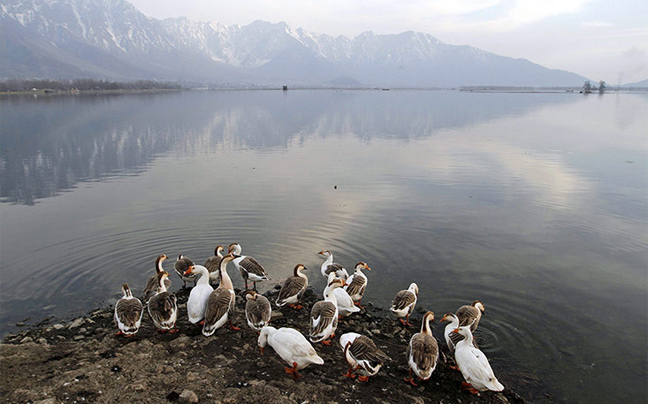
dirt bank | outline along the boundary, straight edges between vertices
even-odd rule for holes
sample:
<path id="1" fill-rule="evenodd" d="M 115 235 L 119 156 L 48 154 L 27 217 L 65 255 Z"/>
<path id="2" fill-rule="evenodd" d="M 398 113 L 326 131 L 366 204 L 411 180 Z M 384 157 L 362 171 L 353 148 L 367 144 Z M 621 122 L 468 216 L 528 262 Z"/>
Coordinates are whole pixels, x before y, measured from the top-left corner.
<path id="1" fill-rule="evenodd" d="M 431 379 L 415 388 L 402 380 L 407 374 L 405 349 L 410 337 L 420 326 L 420 313 L 413 321 L 416 326 L 405 329 L 392 318 L 387 311 L 367 304 L 366 309 L 340 322 L 337 335 L 350 331 L 359 332 L 371 337 L 392 359 L 375 377 L 364 383 L 344 377 L 347 367 L 338 339 L 330 346 L 316 345 L 316 349 L 326 362 L 323 366 L 312 365 L 301 372 L 302 378 L 297 382 L 284 372 L 284 364 L 269 346 L 262 357 L 256 345 L 257 334 L 248 328 L 243 315 L 244 300 L 238 296 L 235 322 L 242 330 L 219 329 L 213 337 L 204 338 L 200 327 L 187 323 L 185 306 L 189 291 L 183 290 L 177 293 L 180 309 L 179 334 L 159 334 L 145 313 L 140 332 L 133 338 L 116 336 L 112 318 L 112 308 L 98 309 L 88 315 L 65 324 L 44 323 L 15 335 L 7 336 L 0 348 L 0 395 L 2 402 L 51 404 L 60 403 L 161 403 L 169 402 L 240 403 L 525 403 L 506 379 L 502 381 L 508 389 L 501 393 L 484 392 L 477 396 L 461 391 L 462 374 L 449 368 L 442 358 Z M 309 290 L 305 297 L 305 308 L 299 311 L 288 308 L 276 309 L 272 324 L 277 327 L 290 326 L 308 334 L 308 310 L 320 297 Z M 444 344 L 438 341 L 443 353 L 448 354 Z M 272 300 L 277 291 L 265 293 Z"/>

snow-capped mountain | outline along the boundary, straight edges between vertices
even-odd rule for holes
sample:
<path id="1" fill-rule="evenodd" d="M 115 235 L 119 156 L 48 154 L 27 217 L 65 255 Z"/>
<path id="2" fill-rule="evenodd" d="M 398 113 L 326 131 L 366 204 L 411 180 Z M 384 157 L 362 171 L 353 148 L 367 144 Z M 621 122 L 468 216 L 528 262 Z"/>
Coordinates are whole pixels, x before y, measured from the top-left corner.
<path id="1" fill-rule="evenodd" d="M 226 26 L 211 22 L 196 22 L 183 18 L 157 20 L 146 16 L 125 0 L 6 0 L 0 6 L 0 78 L 63 78 L 88 77 L 118 80 L 145 79 L 177 80 L 211 83 L 322 85 L 333 82 L 363 83 L 367 85 L 442 87 L 465 85 L 581 85 L 585 78 L 569 72 L 548 69 L 523 59 L 513 59 L 489 53 L 473 47 L 444 44 L 430 35 L 411 31 L 396 35 L 377 35 L 369 31 L 353 38 L 313 33 L 281 23 L 257 21 L 245 26 Z"/>

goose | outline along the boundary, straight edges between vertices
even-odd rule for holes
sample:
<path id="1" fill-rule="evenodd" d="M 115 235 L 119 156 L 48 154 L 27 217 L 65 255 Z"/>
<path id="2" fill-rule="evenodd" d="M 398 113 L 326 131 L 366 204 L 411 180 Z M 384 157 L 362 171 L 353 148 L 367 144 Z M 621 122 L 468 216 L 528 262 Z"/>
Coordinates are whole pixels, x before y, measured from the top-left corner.
<path id="1" fill-rule="evenodd" d="M 408 289 L 399 291 L 393 300 L 390 310 L 400 321 L 403 325 L 410 326 L 409 317 L 413 311 L 417 303 L 418 287 L 416 283 L 411 283 Z M 407 318 L 403 321 L 402 317 Z"/>
<path id="2" fill-rule="evenodd" d="M 422 323 L 420 332 L 413 335 L 407 348 L 406 355 L 408 360 L 409 370 L 409 377 L 403 379 L 414 386 L 417 386 L 412 375 L 412 371 L 421 380 L 425 381 L 429 379 L 436 367 L 438 359 L 439 353 L 437 341 L 432 334 L 432 330 L 429 323 L 434 320 L 434 313 L 430 311 L 425 313 Z"/>
<path id="3" fill-rule="evenodd" d="M 192 288 L 187 302 L 187 310 L 189 322 L 193 324 L 196 324 L 202 321 L 205 315 L 206 306 L 210 295 L 214 289 L 209 283 L 210 275 L 207 268 L 201 265 L 193 265 L 183 274 L 187 275 L 195 274 L 200 276 L 197 280 L 195 287 Z"/>
<path id="4" fill-rule="evenodd" d="M 144 303 L 148 303 L 148 300 L 157 293 L 158 283 L 157 274 L 164 271 L 162 264 L 168 257 L 164 254 L 160 254 L 156 259 L 155 265 L 156 269 L 156 274 L 151 276 L 148 280 L 144 289 L 143 294 L 143 299 Z M 171 286 L 171 280 L 166 278 L 165 285 L 167 289 Z"/>
<path id="5" fill-rule="evenodd" d="M 332 339 L 335 335 L 338 323 L 338 313 L 337 300 L 333 291 L 337 288 L 343 287 L 345 284 L 343 280 L 336 278 L 328 285 L 329 289 L 324 301 L 319 301 L 314 304 L 311 310 L 310 319 L 310 330 L 309 337 L 311 342 L 321 342 L 325 345 L 330 345 Z"/>
<path id="6" fill-rule="evenodd" d="M 253 287 L 256 291 L 256 282 L 268 280 L 268 276 L 266 271 L 258 261 L 252 257 L 241 255 L 241 246 L 237 243 L 233 243 L 229 245 L 229 252 L 234 254 L 238 257 L 233 261 L 235 266 L 236 266 L 245 282 L 245 288 L 248 289 L 248 279 L 253 281 Z"/>
<path id="7" fill-rule="evenodd" d="M 286 373 L 291 374 L 296 381 L 301 377 L 297 370 L 303 369 L 311 364 L 316 364 L 320 365 L 325 364 L 323 360 L 304 336 L 298 331 L 294 329 L 284 327 L 279 329 L 269 326 L 265 326 L 261 330 L 258 340 L 258 345 L 263 356 L 265 346 L 269 344 L 275 351 L 290 367 L 284 367 Z"/>
<path id="8" fill-rule="evenodd" d="M 209 257 L 202 266 L 206 267 L 209 273 L 209 278 L 210 282 L 215 283 L 219 280 L 219 271 L 220 263 L 223 257 L 222 252 L 225 248 L 221 245 L 218 245 L 214 251 L 214 256 Z"/>
<path id="9" fill-rule="evenodd" d="M 485 307 L 481 301 L 476 300 L 470 305 L 466 305 L 462 306 L 457 310 L 455 314 L 459 321 L 459 327 L 470 325 L 471 331 L 472 333 L 476 330 L 480 320 L 483 312 L 485 311 Z"/>
<path id="10" fill-rule="evenodd" d="M 174 264 L 174 269 L 183 282 L 183 288 L 186 288 L 186 282 L 190 281 L 194 282 L 194 287 L 196 283 L 197 274 L 190 274 L 185 276 L 184 273 L 188 270 L 190 266 L 194 265 L 194 263 L 189 257 L 183 256 L 181 253 L 178 258 Z"/>
<path id="11" fill-rule="evenodd" d="M 116 335 L 124 334 L 127 338 L 135 335 L 138 331 L 140 327 L 143 314 L 143 306 L 140 300 L 134 297 L 128 285 L 123 283 L 122 288 L 123 297 L 119 299 L 115 305 L 114 316 L 114 320 L 119 330 L 119 331 Z"/>
<path id="12" fill-rule="evenodd" d="M 441 322 L 449 321 L 444 330 L 444 337 L 449 350 L 452 355 L 455 351 L 456 343 L 463 339 L 460 334 L 451 332 L 459 327 L 459 320 L 455 314 L 451 313 L 446 313 L 441 320 Z"/>
<path id="13" fill-rule="evenodd" d="M 456 344 L 455 353 L 455 360 L 466 382 L 461 385 L 475 395 L 479 391 L 491 390 L 492 391 L 501 391 L 505 388 L 496 378 L 487 358 L 485 354 L 473 345 L 473 337 L 469 326 L 462 326 L 452 331 L 465 338 Z"/>
<path id="14" fill-rule="evenodd" d="M 346 281 L 347 285 L 345 289 L 354 301 L 357 306 L 361 308 L 365 308 L 361 304 L 361 300 L 365 292 L 368 281 L 366 274 L 362 273 L 362 269 L 372 270 L 367 264 L 363 262 L 356 263 L 354 274 L 349 277 Z"/>
<path id="15" fill-rule="evenodd" d="M 371 339 L 363 335 L 352 332 L 340 335 L 340 344 L 343 348 L 344 352 L 349 368 L 345 376 L 349 378 L 355 378 L 354 372 L 358 373 L 358 380 L 364 382 L 368 381 L 369 377 L 375 375 L 386 361 L 390 360 L 389 356 L 379 349 Z"/>
<path id="16" fill-rule="evenodd" d="M 264 296 L 253 290 L 246 291 L 246 301 L 245 310 L 247 322 L 250 327 L 259 333 L 262 328 L 268 324 L 271 318 L 272 312 L 271 306 L 269 300 Z"/>
<path id="17" fill-rule="evenodd" d="M 305 291 L 308 285 L 308 279 L 306 275 L 301 272 L 308 269 L 301 264 L 297 264 L 294 268 L 294 275 L 285 280 L 279 292 L 276 302 L 277 306 L 281 307 L 287 304 L 290 308 L 299 309 L 304 308 L 299 304 L 299 300 Z"/>
<path id="18" fill-rule="evenodd" d="M 219 285 L 209 296 L 205 311 L 205 317 L 202 333 L 207 337 L 212 335 L 215 331 L 229 321 L 229 328 L 233 330 L 240 330 L 240 328 L 233 326 L 230 316 L 234 312 L 235 304 L 235 295 L 231 280 L 226 270 L 226 265 L 236 257 L 230 253 L 222 258 L 219 269 L 220 277 L 220 281 Z"/>
<path id="19" fill-rule="evenodd" d="M 353 313 L 361 311 L 359 307 L 355 306 L 353 301 L 347 292 L 342 288 L 334 288 L 334 294 L 337 300 L 337 304 L 339 317 L 346 317 Z M 323 296 L 325 299 L 330 289 L 329 284 L 337 277 L 335 272 L 330 272 L 328 276 L 328 283 L 326 287 L 323 292 Z"/>
<path id="20" fill-rule="evenodd" d="M 158 290 L 156 294 L 148 300 L 148 312 L 159 332 L 166 332 L 175 333 L 179 331 L 176 327 L 177 313 L 177 299 L 174 294 L 166 290 L 165 281 L 169 275 L 165 270 L 157 274 L 158 280 Z"/>
<path id="21" fill-rule="evenodd" d="M 333 254 L 327 250 L 323 250 L 317 253 L 325 258 L 325 262 L 321 266 L 321 272 L 324 277 L 328 278 L 330 272 L 335 272 L 337 276 L 341 278 L 346 281 L 349 277 L 348 273 L 345 268 L 341 265 L 333 262 Z"/>

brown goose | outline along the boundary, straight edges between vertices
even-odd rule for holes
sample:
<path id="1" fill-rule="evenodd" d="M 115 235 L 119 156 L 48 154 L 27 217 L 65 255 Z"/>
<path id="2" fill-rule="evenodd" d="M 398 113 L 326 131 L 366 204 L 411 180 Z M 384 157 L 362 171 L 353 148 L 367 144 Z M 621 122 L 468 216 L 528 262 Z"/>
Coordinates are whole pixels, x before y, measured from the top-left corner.
<path id="1" fill-rule="evenodd" d="M 250 327 L 251 328 L 258 332 L 265 326 L 267 326 L 270 320 L 272 313 L 270 302 L 266 297 L 252 290 L 246 291 L 246 303 L 245 310 L 247 322 Z"/>
<path id="2" fill-rule="evenodd" d="M 410 326 L 409 317 L 413 311 L 417 302 L 418 291 L 418 287 L 416 283 L 412 283 L 407 290 L 402 290 L 397 293 L 391 305 L 390 310 L 400 321 L 403 325 Z M 403 321 L 402 317 L 407 319 Z"/>
<path id="3" fill-rule="evenodd" d="M 156 259 L 155 268 L 156 266 L 156 274 L 149 278 L 143 292 L 143 300 L 145 304 L 148 303 L 148 300 L 157 293 L 158 285 L 158 281 L 157 276 L 160 272 L 164 271 L 162 264 L 168 257 L 164 254 L 160 254 Z M 165 284 L 166 288 L 170 288 L 172 282 L 168 279 L 166 279 Z"/>
<path id="4" fill-rule="evenodd" d="M 336 278 L 328 285 L 329 289 L 324 301 L 319 301 L 314 304 L 311 310 L 310 319 L 310 330 L 309 337 L 312 342 L 321 342 L 325 345 L 330 345 L 332 339 L 335 335 L 338 323 L 338 313 L 337 300 L 333 291 L 337 288 L 343 287 L 345 284 L 343 280 Z"/>
<path id="5" fill-rule="evenodd" d="M 459 327 L 461 327 L 470 325 L 471 332 L 474 332 L 477 328 L 483 312 L 485 311 L 485 307 L 481 301 L 476 300 L 470 305 L 466 305 L 462 306 L 457 310 L 455 314 L 459 321 Z"/>
<path id="6" fill-rule="evenodd" d="M 204 262 L 203 266 L 206 267 L 209 273 L 209 281 L 212 283 L 216 283 L 219 278 L 219 271 L 220 263 L 223 257 L 222 252 L 224 251 L 224 247 L 222 245 L 218 245 L 214 251 L 214 256 L 210 257 Z"/>
<path id="7" fill-rule="evenodd" d="M 178 258 L 174 264 L 174 269 L 183 282 L 183 288 L 186 288 L 186 282 L 190 281 L 194 282 L 194 287 L 197 280 L 197 274 L 190 273 L 186 275 L 185 274 L 190 267 L 194 265 L 194 263 L 189 257 L 183 256 L 181 253 Z"/>
<path id="8" fill-rule="evenodd" d="M 248 289 L 248 279 L 253 281 L 253 287 L 256 291 L 256 282 L 268 280 L 268 276 L 266 271 L 258 261 L 252 257 L 241 255 L 241 246 L 237 243 L 233 243 L 229 245 L 229 252 L 234 254 L 238 257 L 233 260 L 235 266 L 236 266 L 245 282 L 245 288 Z"/>
<path id="9" fill-rule="evenodd" d="M 406 354 L 408 359 L 409 371 L 409 377 L 403 379 L 414 386 L 417 386 L 412 375 L 413 371 L 419 379 L 424 381 L 429 379 L 437 364 L 439 353 L 437 342 L 433 335 L 429 323 L 434 320 L 434 312 L 428 311 L 424 316 L 420 332 L 413 335 L 407 348 Z"/>
<path id="10" fill-rule="evenodd" d="M 165 281 L 169 274 L 165 270 L 158 274 L 158 290 L 156 294 L 148 300 L 148 312 L 159 332 L 166 332 L 175 333 L 179 331 L 175 325 L 177 318 L 177 299 L 174 294 L 166 290 Z"/>
<path id="11" fill-rule="evenodd" d="M 363 308 L 361 305 L 361 300 L 365 292 L 368 281 L 366 274 L 362 273 L 362 269 L 371 270 L 371 268 L 367 266 L 367 264 L 363 262 L 356 263 L 354 274 L 349 277 L 346 282 L 347 286 L 344 288 L 354 301 L 358 307 Z"/>
<path id="12" fill-rule="evenodd" d="M 127 338 L 135 335 L 138 331 L 141 324 L 141 320 L 143 315 L 143 306 L 140 300 L 134 297 L 128 285 L 123 283 L 122 287 L 123 297 L 117 301 L 115 305 L 114 318 L 115 323 L 118 327 L 119 331 L 116 335 L 124 334 Z"/>
<path id="13" fill-rule="evenodd" d="M 281 307 L 287 304 L 290 308 L 299 309 L 304 308 L 298 302 L 308 285 L 308 279 L 306 275 L 301 272 L 308 269 L 301 264 L 297 264 L 294 268 L 294 275 L 285 280 L 281 288 L 276 301 L 277 306 Z"/>
<path id="14" fill-rule="evenodd" d="M 333 255 L 330 251 L 326 250 L 321 250 L 318 254 L 323 256 L 326 260 L 321 266 L 321 272 L 324 277 L 328 279 L 330 273 L 335 272 L 337 277 L 339 277 L 346 281 L 349 277 L 348 273 L 345 268 L 341 265 L 333 262 Z"/>
<path id="15" fill-rule="evenodd" d="M 390 360 L 389 356 L 379 349 L 371 339 L 366 336 L 351 332 L 340 335 L 340 345 L 344 348 L 345 357 L 349 365 L 348 371 L 344 376 L 351 378 L 357 377 L 354 372 L 358 374 L 358 380 L 364 382 L 368 381 L 369 377 L 375 375 L 386 361 Z"/>
<path id="16" fill-rule="evenodd" d="M 234 313 L 235 303 L 235 294 L 231 280 L 226 270 L 227 264 L 236 257 L 231 253 L 224 256 L 221 261 L 219 269 L 220 277 L 220 282 L 218 288 L 211 293 L 208 299 L 205 311 L 204 323 L 202 333 L 206 336 L 211 336 L 215 331 L 226 323 L 229 323 L 229 328 L 233 330 L 240 330 L 240 328 L 233 326 L 230 316 Z"/>

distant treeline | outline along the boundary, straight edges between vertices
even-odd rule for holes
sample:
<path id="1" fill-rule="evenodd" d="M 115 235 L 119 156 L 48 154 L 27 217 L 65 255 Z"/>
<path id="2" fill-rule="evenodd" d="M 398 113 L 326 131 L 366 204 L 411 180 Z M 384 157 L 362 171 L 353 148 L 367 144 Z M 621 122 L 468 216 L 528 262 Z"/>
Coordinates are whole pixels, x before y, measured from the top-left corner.
<path id="1" fill-rule="evenodd" d="M 82 91 L 95 90 L 145 90 L 168 89 L 182 89 L 181 85 L 176 83 L 161 82 L 150 80 L 143 80 L 128 82 L 116 82 L 103 80 L 89 79 L 55 80 L 42 79 L 26 80 L 11 79 L 13 80 L 0 81 L 0 91 L 8 92 L 40 90 L 69 91 L 78 90 Z"/>

